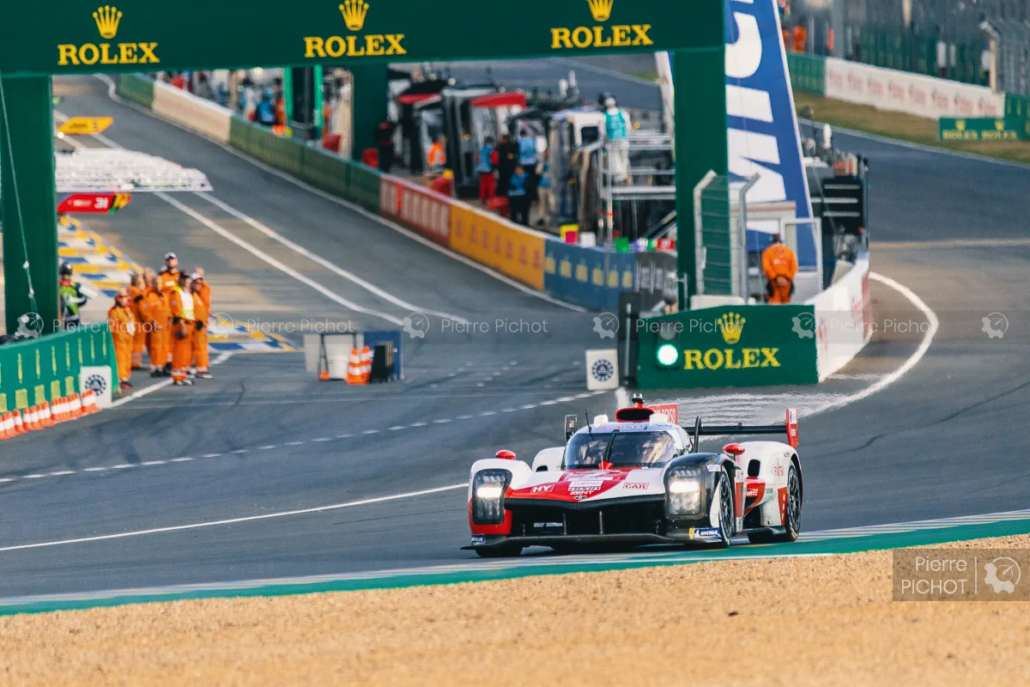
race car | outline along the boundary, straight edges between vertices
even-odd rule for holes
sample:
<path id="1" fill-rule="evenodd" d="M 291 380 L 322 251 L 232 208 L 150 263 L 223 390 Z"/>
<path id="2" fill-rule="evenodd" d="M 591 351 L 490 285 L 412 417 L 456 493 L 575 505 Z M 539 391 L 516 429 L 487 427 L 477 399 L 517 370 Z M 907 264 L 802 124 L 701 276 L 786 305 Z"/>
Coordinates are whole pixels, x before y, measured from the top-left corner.
<path id="1" fill-rule="evenodd" d="M 614 423 L 602 415 L 580 428 L 576 416 L 566 416 L 566 446 L 541 450 L 530 465 L 517 459 L 512 451 L 499 451 L 494 458 L 476 461 L 472 466 L 468 491 L 468 516 L 471 529 L 471 550 L 484 557 L 518 556 L 528 546 L 546 546 L 561 551 L 654 544 L 679 544 L 729 547 L 735 535 L 744 534 L 751 543 L 792 542 L 799 537 L 803 496 L 802 470 L 796 447 L 798 443 L 797 410 L 788 408 L 783 425 L 705 425 L 699 416 L 691 429 L 679 426 L 677 405 L 647 407 L 638 395 L 631 406 L 616 411 Z M 726 444 L 719 453 L 699 451 L 701 436 L 785 434 L 788 442 L 752 441 Z"/>

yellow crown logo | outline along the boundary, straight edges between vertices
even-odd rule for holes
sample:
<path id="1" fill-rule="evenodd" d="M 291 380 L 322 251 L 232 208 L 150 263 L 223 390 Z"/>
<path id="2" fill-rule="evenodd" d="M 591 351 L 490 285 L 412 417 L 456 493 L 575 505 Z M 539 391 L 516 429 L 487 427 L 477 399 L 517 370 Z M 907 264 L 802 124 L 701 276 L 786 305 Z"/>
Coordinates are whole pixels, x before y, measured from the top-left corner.
<path id="1" fill-rule="evenodd" d="M 595 20 L 601 22 L 607 21 L 610 17 L 611 11 L 615 0 L 587 0 L 592 15 Z"/>
<path id="2" fill-rule="evenodd" d="M 998 119 L 999 120 L 995 120 L 995 126 L 996 130 L 1000 131 L 1004 131 L 1005 125 L 1004 120 Z"/>
<path id="3" fill-rule="evenodd" d="M 957 120 L 956 123 L 956 129 L 960 131 L 961 131 L 965 130 L 966 126 L 966 124 L 964 120 Z"/>
<path id="4" fill-rule="evenodd" d="M 369 7 L 368 3 L 358 0 L 346 0 L 339 7 L 346 25 L 349 30 L 354 31 L 360 31 L 363 27 Z"/>
<path id="5" fill-rule="evenodd" d="M 93 14 L 96 23 L 101 36 L 106 39 L 114 38 L 117 32 L 119 23 L 122 16 L 122 12 L 118 11 L 116 7 L 106 6 L 98 8 Z"/>
<path id="6" fill-rule="evenodd" d="M 728 313 L 715 320 L 726 343 L 732 345 L 737 343 L 740 339 L 746 319 L 735 313 Z"/>

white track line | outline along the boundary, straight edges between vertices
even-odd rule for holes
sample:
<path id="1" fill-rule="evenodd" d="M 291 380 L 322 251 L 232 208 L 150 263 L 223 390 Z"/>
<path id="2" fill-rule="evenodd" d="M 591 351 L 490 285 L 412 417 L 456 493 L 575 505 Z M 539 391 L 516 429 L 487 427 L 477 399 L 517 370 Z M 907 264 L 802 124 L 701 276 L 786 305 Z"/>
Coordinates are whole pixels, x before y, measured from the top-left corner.
<path id="1" fill-rule="evenodd" d="M 425 308 L 403 300 L 393 295 L 350 272 L 336 265 L 279 234 L 264 224 L 232 207 L 208 193 L 194 193 L 199 197 L 241 220 L 260 232 L 328 270 L 350 281 L 360 287 L 393 304 L 410 311 L 433 315 L 464 324 L 469 323 L 466 319 L 453 314 Z"/>
<path id="2" fill-rule="evenodd" d="M 277 259 L 237 236 L 217 223 L 188 206 L 183 204 L 164 192 L 153 194 L 210 229 L 217 234 L 291 277 L 317 291 L 331 300 L 353 311 L 380 318 L 398 326 L 403 326 L 403 320 L 387 313 L 362 306 L 341 296 L 286 265 Z"/>
<path id="3" fill-rule="evenodd" d="M 228 525 L 300 515 L 319 513 L 347 508 L 375 504 L 467 488 L 467 482 L 447 486 L 406 493 L 360 500 L 317 507 L 205 522 L 95 536 L 19 545 L 0 547 L 0 552 L 7 552 L 118 539 Z"/>
<path id="4" fill-rule="evenodd" d="M 167 379 L 135 392 L 128 396 L 112 402 L 110 408 L 115 408 L 164 388 L 172 384 L 174 380 Z M 210 362 L 212 366 L 218 365 L 229 359 L 233 354 L 233 352 L 224 352 L 215 359 Z"/>
<path id="5" fill-rule="evenodd" d="M 133 102 L 121 99 L 116 93 L 116 83 L 105 74 L 94 74 L 95 78 L 108 85 L 108 97 L 112 100 L 187 132 L 209 141 L 237 157 L 310 193 L 334 203 L 381 224 L 424 246 L 476 270 L 531 296 L 576 312 L 588 312 L 585 308 L 554 298 L 512 279 L 466 257 L 441 246 L 406 228 L 358 205 L 337 197 L 245 155 L 232 147 L 207 137 L 198 132 L 160 117 L 153 112 Z M 99 134 L 94 137 L 104 142 L 110 141 Z"/>

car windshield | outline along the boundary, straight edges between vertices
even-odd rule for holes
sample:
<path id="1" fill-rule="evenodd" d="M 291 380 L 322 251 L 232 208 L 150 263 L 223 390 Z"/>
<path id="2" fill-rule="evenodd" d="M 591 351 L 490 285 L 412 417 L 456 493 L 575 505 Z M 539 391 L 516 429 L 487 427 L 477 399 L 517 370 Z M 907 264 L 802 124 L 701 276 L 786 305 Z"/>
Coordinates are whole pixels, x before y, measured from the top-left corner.
<path id="1" fill-rule="evenodd" d="M 567 469 L 597 467 L 604 459 L 617 467 L 660 466 L 675 456 L 675 444 L 671 436 L 664 432 L 631 432 L 625 433 L 616 431 L 605 433 L 578 433 L 571 438 L 566 451 L 565 461 Z"/>

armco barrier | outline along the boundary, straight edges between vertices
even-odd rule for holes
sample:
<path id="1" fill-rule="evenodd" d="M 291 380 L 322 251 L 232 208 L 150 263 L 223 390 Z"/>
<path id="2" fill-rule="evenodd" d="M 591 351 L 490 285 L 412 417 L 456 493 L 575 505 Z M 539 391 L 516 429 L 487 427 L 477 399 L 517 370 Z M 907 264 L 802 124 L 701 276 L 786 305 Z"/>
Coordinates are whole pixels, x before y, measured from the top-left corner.
<path id="1" fill-rule="evenodd" d="M 454 250 L 538 290 L 544 290 L 544 271 L 545 235 L 519 226 L 495 215 L 478 210 L 461 203 L 454 203 L 451 209 L 450 247 Z"/>
<path id="2" fill-rule="evenodd" d="M 109 366 L 112 370 L 112 378 L 117 379 L 114 351 L 109 330 L 105 324 L 86 325 L 75 331 L 63 332 L 19 343 L 0 346 L 0 413 L 26 408 L 82 392 L 78 387 L 79 373 L 83 366 Z"/>
<path id="3" fill-rule="evenodd" d="M 450 246 L 451 209 L 456 203 L 453 199 L 412 183 L 388 176 L 384 176 L 381 181 L 379 210 L 382 215 L 398 220 L 427 237 L 446 246 Z"/>
<path id="4" fill-rule="evenodd" d="M 152 110 L 167 119 L 222 143 L 230 143 L 230 122 L 232 118 L 231 111 L 212 102 L 200 98 L 180 89 L 163 82 L 152 82 Z"/>
<path id="5" fill-rule="evenodd" d="M 816 344 L 810 325 L 814 318 L 812 305 L 742 305 L 699 309 L 666 316 L 641 319 L 638 323 L 639 347 L 637 383 L 641 389 L 755 386 L 813 384 L 819 381 Z M 667 343 L 675 347 L 676 356 L 659 363 L 658 350 Z"/>
<path id="6" fill-rule="evenodd" d="M 544 290 L 557 298 L 595 310 L 616 312 L 617 308 L 621 291 L 630 291 L 635 288 L 636 274 L 636 261 L 633 254 L 612 252 L 594 248 L 565 243 L 549 238 L 545 245 Z"/>
<path id="7" fill-rule="evenodd" d="M 116 91 L 119 96 L 137 103 L 149 109 L 152 108 L 154 97 L 154 81 L 146 77 L 134 74 L 122 74 L 117 77 Z"/>

